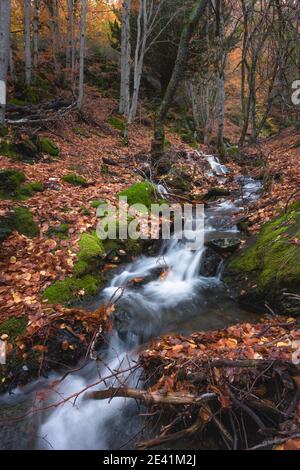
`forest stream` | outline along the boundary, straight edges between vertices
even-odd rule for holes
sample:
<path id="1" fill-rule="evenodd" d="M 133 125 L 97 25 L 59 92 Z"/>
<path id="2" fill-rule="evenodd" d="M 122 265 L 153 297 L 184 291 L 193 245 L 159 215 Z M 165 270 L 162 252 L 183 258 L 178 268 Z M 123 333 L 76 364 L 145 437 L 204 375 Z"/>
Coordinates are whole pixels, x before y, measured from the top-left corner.
<path id="1" fill-rule="evenodd" d="M 101 377 L 113 376 L 103 384 L 103 389 L 120 384 L 135 387 L 142 387 L 142 374 L 140 370 L 128 370 L 137 358 L 139 349 L 147 346 L 147 341 L 164 333 L 180 333 L 187 334 L 197 331 L 223 328 L 235 323 L 255 320 L 257 314 L 242 309 L 231 300 L 222 281 L 223 260 L 211 254 L 206 244 L 209 240 L 228 237 L 239 237 L 239 232 L 233 221 L 233 215 L 246 201 L 258 199 L 261 186 L 259 181 L 244 176 L 240 181 L 242 195 L 234 200 L 220 199 L 209 204 L 205 211 L 205 242 L 200 250 L 194 251 L 187 249 L 185 241 L 173 239 L 164 242 L 157 256 L 142 256 L 126 266 L 122 266 L 106 288 L 85 307 L 93 310 L 116 295 L 118 299 L 114 322 L 113 331 L 106 336 L 107 344 L 102 347 L 97 360 L 91 360 L 84 368 L 67 376 L 57 388 L 47 396 L 47 406 L 73 394 L 95 382 Z M 62 406 L 50 408 L 36 414 L 33 409 L 41 406 L 38 400 L 39 392 L 61 376 L 53 372 L 48 379 L 41 379 L 0 398 L 0 419 L 8 418 L 6 422 L 2 422 L 0 430 L 0 449 L 133 449 L 144 427 L 143 408 L 139 407 L 133 399 L 121 398 L 99 401 L 85 400 L 81 394 L 76 401 L 68 401 Z M 206 156 L 212 172 L 226 178 L 226 168 L 212 156 Z M 143 283 L 122 289 L 134 278 L 144 278 Z M 33 412 L 24 419 L 17 419 L 31 409 Z M 125 371 L 116 377 L 113 373 L 116 369 Z M 163 268 L 166 273 L 162 279 L 160 275 Z"/>

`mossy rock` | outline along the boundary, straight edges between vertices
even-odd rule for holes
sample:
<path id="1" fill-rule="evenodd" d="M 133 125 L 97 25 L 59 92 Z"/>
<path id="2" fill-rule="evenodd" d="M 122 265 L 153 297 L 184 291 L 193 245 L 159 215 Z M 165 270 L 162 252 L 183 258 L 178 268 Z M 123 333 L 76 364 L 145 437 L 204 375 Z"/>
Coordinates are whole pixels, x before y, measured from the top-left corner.
<path id="1" fill-rule="evenodd" d="M 157 203 L 157 193 L 155 188 L 152 183 L 146 182 L 140 182 L 142 183 L 137 183 L 124 190 L 117 195 L 120 197 L 127 197 L 127 203 L 131 206 L 135 204 L 143 204 L 148 210 L 151 208 L 151 204 Z"/>
<path id="2" fill-rule="evenodd" d="M 288 295 L 283 292 L 300 294 L 300 248 L 298 242 L 300 235 L 300 201 L 291 207 L 288 211 L 276 217 L 262 227 L 257 239 L 238 252 L 230 262 L 226 270 L 225 279 L 229 286 L 235 286 L 239 297 L 246 299 L 257 299 L 257 303 L 262 305 L 266 302 L 273 306 L 278 313 L 286 314 L 300 314 L 300 303 L 296 301 L 289 301 Z"/>
<path id="3" fill-rule="evenodd" d="M 188 172 L 185 168 L 174 166 L 173 166 L 168 176 L 165 180 L 167 184 L 176 190 L 178 190 L 185 193 L 189 192 L 191 188 L 191 178 Z"/>
<path id="4" fill-rule="evenodd" d="M 11 235 L 13 229 L 12 228 L 10 222 L 10 218 L 8 217 L 0 217 L 0 243 L 1 243 L 7 238 Z"/>
<path id="5" fill-rule="evenodd" d="M 66 304 L 76 300 L 79 297 L 88 296 L 92 296 L 96 294 L 103 284 L 103 277 L 100 270 L 102 261 L 105 253 L 104 247 L 102 241 L 98 239 L 96 233 L 83 233 L 79 242 L 80 250 L 78 254 L 78 261 L 75 263 L 73 271 L 73 276 L 56 282 L 46 289 L 43 294 L 43 299 L 52 304 Z"/>
<path id="6" fill-rule="evenodd" d="M 25 182 L 26 178 L 24 173 L 17 170 L 8 169 L 6 170 L 0 170 L 0 194 L 3 195 L 12 196 L 17 195 L 20 189 L 21 185 Z"/>
<path id="7" fill-rule="evenodd" d="M 55 145 L 51 139 L 44 137 L 40 138 L 39 139 L 39 143 L 41 152 L 55 157 L 59 156 L 60 152 L 59 148 Z"/>
<path id="8" fill-rule="evenodd" d="M 101 257 L 104 253 L 104 248 L 102 242 L 97 236 L 95 233 L 91 234 L 84 233 L 81 237 L 79 244 L 80 248 L 80 250 L 78 255 L 78 259 L 88 261 L 92 259 L 90 258 L 94 258 Z"/>
<path id="9" fill-rule="evenodd" d="M 0 199 L 24 200 L 32 196 L 36 192 L 40 192 L 44 190 L 42 183 L 38 182 L 35 182 L 23 184 L 26 179 L 24 173 L 17 170 L 7 169 L 9 170 L 0 170 Z"/>
<path id="10" fill-rule="evenodd" d="M 28 237 L 31 238 L 35 237 L 39 235 L 39 228 L 36 222 L 35 222 L 31 213 L 27 208 L 18 206 L 14 207 L 10 217 L 10 224 L 11 228 Z"/>
<path id="11" fill-rule="evenodd" d="M 87 186 L 87 182 L 85 178 L 75 173 L 70 173 L 68 174 L 63 176 L 62 179 L 64 181 L 75 186 Z"/>
<path id="12" fill-rule="evenodd" d="M 28 322 L 28 316 L 24 316 L 20 318 L 18 317 L 12 317 L 5 321 L 1 323 L 0 324 L 0 336 L 4 334 L 8 335 L 10 341 L 21 335 L 25 332 Z"/>
<path id="13" fill-rule="evenodd" d="M 100 275 L 96 275 L 88 274 L 84 276 L 79 278 L 71 277 L 73 278 L 67 278 L 61 281 L 56 282 L 45 290 L 43 294 L 43 299 L 48 301 L 51 304 L 66 304 L 72 301 L 76 300 L 76 298 L 86 296 L 92 296 L 96 294 L 103 283 L 103 279 Z"/>

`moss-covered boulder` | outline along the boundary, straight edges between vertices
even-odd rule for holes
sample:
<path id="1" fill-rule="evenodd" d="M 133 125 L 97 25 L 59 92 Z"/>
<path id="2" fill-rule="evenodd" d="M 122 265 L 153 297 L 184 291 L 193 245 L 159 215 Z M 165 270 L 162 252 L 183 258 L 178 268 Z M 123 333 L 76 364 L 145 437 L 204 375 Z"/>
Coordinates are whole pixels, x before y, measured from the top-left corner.
<path id="1" fill-rule="evenodd" d="M 26 178 L 23 172 L 16 170 L 10 169 L 5 170 L 0 170 L 0 197 L 5 198 L 11 196 L 13 197 L 17 195 L 20 190 L 21 185 L 25 182 Z"/>
<path id="2" fill-rule="evenodd" d="M 134 204 L 142 204 L 148 208 L 146 209 L 151 209 L 151 204 L 158 203 L 158 195 L 155 186 L 149 182 L 140 182 L 142 183 L 137 183 L 124 190 L 118 194 L 118 196 L 127 197 L 127 202 L 130 206 Z"/>
<path id="3" fill-rule="evenodd" d="M 103 283 L 103 277 L 101 273 L 101 266 L 105 252 L 102 241 L 98 239 L 96 233 L 83 233 L 79 242 L 80 249 L 78 255 L 77 254 L 78 259 L 74 266 L 73 276 L 56 282 L 46 289 L 43 294 L 43 298 L 52 304 L 67 304 L 81 297 L 95 295 Z"/>
<path id="4" fill-rule="evenodd" d="M 24 207 L 17 206 L 12 208 L 12 209 L 6 217 L 0 217 L 0 243 L 4 240 L 15 230 L 20 233 L 30 238 L 35 237 L 39 235 L 39 228 L 36 222 L 34 221 L 33 216 L 29 210 Z"/>
<path id="5" fill-rule="evenodd" d="M 39 228 L 36 222 L 34 221 L 33 216 L 30 211 L 26 208 L 17 206 L 13 210 L 11 214 L 11 227 L 15 230 L 24 235 L 30 238 L 35 237 L 39 235 Z"/>
<path id="6" fill-rule="evenodd" d="M 75 186 L 87 186 L 87 182 L 85 178 L 75 173 L 70 173 L 63 176 L 62 179 L 64 181 Z"/>
<path id="7" fill-rule="evenodd" d="M 237 253 L 230 261 L 225 272 L 225 281 L 242 303 L 264 309 L 267 302 L 277 313 L 295 315 L 300 315 L 300 303 L 299 299 L 300 289 L 300 201 L 291 207 L 288 211 L 279 215 L 263 226 L 258 236 Z"/>
<path id="8" fill-rule="evenodd" d="M 51 139 L 44 137 L 43 137 L 39 139 L 39 144 L 41 152 L 55 157 L 59 156 L 60 152 L 59 148 L 55 145 Z"/>
<path id="9" fill-rule="evenodd" d="M 32 196 L 35 192 L 39 192 L 43 190 L 43 185 L 39 182 L 34 182 L 23 184 L 26 180 L 24 173 L 17 170 L 9 169 L 0 170 L 0 199 L 7 199 L 24 200 Z"/>

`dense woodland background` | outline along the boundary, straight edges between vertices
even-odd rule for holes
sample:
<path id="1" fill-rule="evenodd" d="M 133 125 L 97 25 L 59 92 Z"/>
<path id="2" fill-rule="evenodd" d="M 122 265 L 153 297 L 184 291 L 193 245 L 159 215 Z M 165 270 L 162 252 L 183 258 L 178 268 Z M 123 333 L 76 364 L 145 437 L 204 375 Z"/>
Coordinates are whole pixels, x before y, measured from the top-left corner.
<path id="1" fill-rule="evenodd" d="M 300 4 L 296 1 L 270 0 L 186 1 L 169 0 L 85 1 L 15 1 L 2 0 L 1 5 L 1 34 L 0 79 L 8 84 L 8 110 L 13 105 L 33 104 L 41 99 L 59 96 L 72 96 L 80 110 L 83 103 L 84 83 L 95 85 L 119 99 L 119 111 L 130 125 L 145 110 L 151 119 L 164 120 L 172 103 L 191 125 L 184 139 L 216 144 L 221 154 L 225 152 L 227 121 L 239 126 L 240 132 L 236 139 L 241 147 L 247 139 L 255 142 L 259 137 L 270 135 L 280 127 L 296 123 L 298 109 L 291 103 L 292 83 L 300 77 L 299 40 Z M 2 109 L 1 120 L 5 119 Z"/>

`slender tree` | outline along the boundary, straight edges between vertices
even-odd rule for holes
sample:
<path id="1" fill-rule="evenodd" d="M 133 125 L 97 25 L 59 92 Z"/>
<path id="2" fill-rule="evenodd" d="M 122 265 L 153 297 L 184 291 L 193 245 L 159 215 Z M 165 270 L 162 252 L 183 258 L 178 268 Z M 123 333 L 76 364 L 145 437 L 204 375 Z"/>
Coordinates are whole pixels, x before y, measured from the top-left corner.
<path id="1" fill-rule="evenodd" d="M 38 65 L 38 55 L 39 47 L 38 43 L 39 35 L 39 13 L 40 1 L 38 0 L 34 0 L 34 10 L 33 31 L 33 60 L 34 68 L 35 72 L 36 72 Z"/>
<path id="2" fill-rule="evenodd" d="M 127 116 L 129 115 L 130 105 L 130 73 L 131 49 L 130 26 L 131 0 L 123 0 L 122 7 L 122 18 L 121 41 L 121 78 L 120 91 L 119 110 L 120 114 Z"/>
<path id="3" fill-rule="evenodd" d="M 81 23 L 80 49 L 79 54 L 79 86 L 77 106 L 79 110 L 81 109 L 83 104 L 84 88 L 84 68 L 85 46 L 86 25 L 87 5 L 87 0 L 82 0 Z"/>
<path id="4" fill-rule="evenodd" d="M 31 49 L 31 36 L 30 32 L 31 18 L 31 0 L 24 0 L 24 16 L 25 38 L 25 81 L 27 85 L 30 85 L 31 81 L 32 72 Z"/>
<path id="5" fill-rule="evenodd" d="M 5 121 L 6 95 L 7 71 L 8 70 L 10 41 L 10 22 L 11 4 L 10 0 L 1 0 L 0 5 L 0 122 L 2 125 Z"/>

